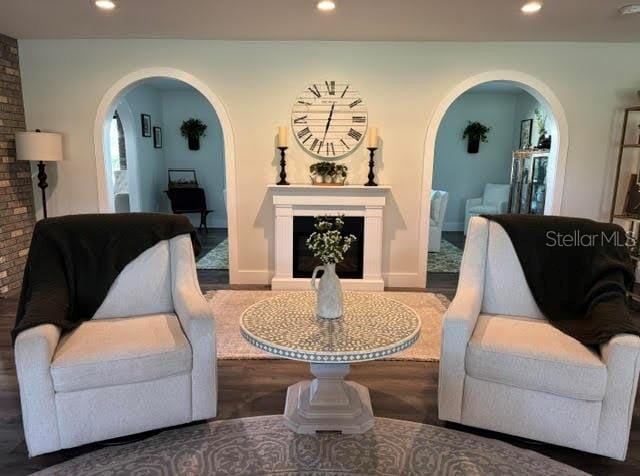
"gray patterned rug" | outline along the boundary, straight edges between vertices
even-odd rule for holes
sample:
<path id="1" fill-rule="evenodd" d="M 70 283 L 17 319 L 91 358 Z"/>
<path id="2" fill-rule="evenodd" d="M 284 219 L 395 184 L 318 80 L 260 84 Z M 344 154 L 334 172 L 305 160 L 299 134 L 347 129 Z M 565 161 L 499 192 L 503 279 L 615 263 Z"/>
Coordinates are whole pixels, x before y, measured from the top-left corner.
<path id="1" fill-rule="evenodd" d="M 389 419 L 377 418 L 373 429 L 362 435 L 321 434 L 316 436 L 295 434 L 285 427 L 282 416 L 266 416 L 205 423 L 166 431 L 150 438 L 123 446 L 109 447 L 95 451 L 37 473 L 39 475 L 190 475 L 388 475 L 584 475 L 584 473 L 539 454 L 498 441 L 440 427 Z"/>
<path id="2" fill-rule="evenodd" d="M 229 266 L 229 259 L 228 240 L 225 238 L 212 249 L 199 259 L 196 261 L 196 268 L 204 270 L 228 270 Z"/>
<path id="3" fill-rule="evenodd" d="M 428 252 L 428 272 L 459 273 L 463 251 L 451 243 L 443 239 L 442 238 L 440 252 Z"/>

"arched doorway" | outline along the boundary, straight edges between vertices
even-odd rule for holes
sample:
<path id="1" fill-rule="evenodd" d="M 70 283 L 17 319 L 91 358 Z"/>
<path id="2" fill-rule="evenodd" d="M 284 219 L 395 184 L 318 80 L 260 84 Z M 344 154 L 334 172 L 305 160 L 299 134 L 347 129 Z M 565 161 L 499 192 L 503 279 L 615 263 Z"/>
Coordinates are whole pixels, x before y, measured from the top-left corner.
<path id="1" fill-rule="evenodd" d="M 432 186 L 437 134 L 445 115 L 453 103 L 462 95 L 471 89 L 482 84 L 499 81 L 506 81 L 514 83 L 535 98 L 549 110 L 553 117 L 550 126 L 550 131 L 554 139 L 551 147 L 549 164 L 547 174 L 547 187 L 549 191 L 545 205 L 545 214 L 560 214 L 564 179 L 564 175 L 568 146 L 568 126 L 564 110 L 556 96 L 548 86 L 536 78 L 527 74 L 515 71 L 492 71 L 473 76 L 455 86 L 438 105 L 433 114 L 428 127 L 425 141 L 419 236 L 419 282 L 426 286 L 427 278 L 427 256 L 429 233 L 430 199 Z"/>
<path id="2" fill-rule="evenodd" d="M 237 281 L 238 262 L 237 257 L 237 224 L 236 201 L 235 162 L 235 152 L 233 132 L 229 116 L 222 102 L 205 83 L 188 73 L 172 68 L 159 67 L 140 70 L 129 74 L 117 81 L 104 95 L 97 110 L 94 126 L 94 135 L 99 211 L 103 213 L 111 213 L 115 211 L 113 198 L 112 181 L 108 178 L 111 170 L 108 139 L 109 123 L 112 119 L 121 98 L 130 90 L 142 81 L 154 78 L 167 78 L 177 80 L 188 84 L 204 96 L 214 110 L 220 123 L 224 145 L 225 172 L 229 259 L 229 280 L 232 284 Z M 118 111 L 123 121 L 136 119 L 123 117 L 123 113 Z"/>

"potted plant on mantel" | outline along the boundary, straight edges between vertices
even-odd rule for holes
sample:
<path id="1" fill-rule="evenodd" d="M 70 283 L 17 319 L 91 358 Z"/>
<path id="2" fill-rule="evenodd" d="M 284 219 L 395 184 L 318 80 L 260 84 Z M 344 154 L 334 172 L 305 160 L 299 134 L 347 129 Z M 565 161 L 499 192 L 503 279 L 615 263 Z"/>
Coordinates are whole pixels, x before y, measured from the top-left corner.
<path id="1" fill-rule="evenodd" d="M 189 150 L 200 150 L 200 137 L 206 136 L 205 132 L 208 126 L 200 120 L 195 118 L 190 118 L 182 123 L 180 130 L 183 137 L 187 138 Z"/>
<path id="2" fill-rule="evenodd" d="M 335 270 L 336 264 L 342 262 L 345 255 L 357 238 L 351 234 L 346 236 L 341 233 L 345 223 L 342 215 L 334 217 L 315 217 L 314 231 L 307 240 L 306 244 L 311 253 L 322 262 L 322 266 L 318 266 L 313 270 L 311 285 L 317 294 L 316 307 L 316 315 L 321 318 L 330 319 L 335 319 L 343 316 L 343 300 L 341 284 Z M 319 284 L 316 287 L 316 276 L 319 271 L 323 271 Z"/>
<path id="3" fill-rule="evenodd" d="M 463 133 L 463 139 L 468 139 L 467 152 L 471 154 L 478 153 L 479 149 L 480 142 L 488 143 L 487 134 L 490 132 L 491 128 L 484 125 L 479 122 L 474 122 L 468 121 L 468 124 Z"/>
<path id="4" fill-rule="evenodd" d="M 309 167 L 312 183 L 318 185 L 344 185 L 347 176 L 348 168 L 346 165 L 336 165 L 335 163 L 324 161 L 326 162 L 318 162 L 313 164 Z"/>

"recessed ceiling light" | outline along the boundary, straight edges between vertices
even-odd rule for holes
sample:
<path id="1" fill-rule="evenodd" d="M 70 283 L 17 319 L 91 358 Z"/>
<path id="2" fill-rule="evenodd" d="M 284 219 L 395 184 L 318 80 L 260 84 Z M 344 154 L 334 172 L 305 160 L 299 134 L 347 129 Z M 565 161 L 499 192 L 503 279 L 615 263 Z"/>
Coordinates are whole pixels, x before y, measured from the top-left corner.
<path id="1" fill-rule="evenodd" d="M 115 1 L 113 0 L 95 0 L 95 5 L 99 8 L 105 10 L 113 10 L 116 6 Z"/>
<path id="2" fill-rule="evenodd" d="M 336 5 L 334 1 L 330 0 L 322 0 L 317 3 L 317 6 L 318 10 L 325 11 L 325 12 L 332 11 L 336 8 Z"/>
<path id="3" fill-rule="evenodd" d="M 631 4 L 621 7 L 619 10 L 620 14 L 623 15 L 639 14 L 640 12 L 640 4 Z"/>
<path id="4" fill-rule="evenodd" d="M 533 2 L 529 2 L 522 6 L 521 11 L 526 14 L 531 14 L 536 13 L 540 11 L 542 7 L 542 3 L 537 1 L 531 1 Z"/>

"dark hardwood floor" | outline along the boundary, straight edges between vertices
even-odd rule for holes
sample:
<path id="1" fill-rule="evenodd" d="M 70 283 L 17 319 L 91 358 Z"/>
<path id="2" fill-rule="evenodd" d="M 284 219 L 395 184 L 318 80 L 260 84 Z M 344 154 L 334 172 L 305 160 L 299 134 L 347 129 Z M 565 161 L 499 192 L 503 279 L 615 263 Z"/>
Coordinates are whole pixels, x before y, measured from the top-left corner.
<path id="1" fill-rule="evenodd" d="M 208 291 L 216 288 L 216 286 L 222 286 L 229 283 L 229 270 L 198 270 L 198 275 L 203 291 Z M 201 251 L 200 256 L 203 256 L 222 241 L 228 237 L 227 229 L 215 228 L 209 228 L 208 234 L 198 230 L 198 238 L 201 244 Z"/>
<path id="2" fill-rule="evenodd" d="M 640 474 L 640 406 L 637 401 L 634 410 L 629 452 L 626 462 L 619 462 L 606 458 L 457 425 L 445 424 L 437 419 L 438 364 L 433 362 L 409 362 L 378 361 L 353 365 L 350 378 L 370 388 L 372 402 L 376 416 L 401 419 L 448 427 L 497 439 L 538 452 L 593 474 L 610 475 L 625 475 Z M 283 413 L 286 387 L 300 380 L 309 378 L 308 364 L 284 360 L 218 360 L 219 374 L 218 419 L 226 419 Z M 101 444 L 94 444 L 28 459 L 22 427 L 17 383 L 9 332 L 13 324 L 17 300 L 15 295 L 0 299 L 0 475 L 25 475 L 101 447 Z M 228 289 L 228 276 L 202 273 L 200 277 L 203 289 Z M 451 298 L 455 292 L 455 285 L 452 279 L 430 277 L 429 291 L 440 292 Z M 209 244 L 215 241 L 215 236 L 211 236 Z"/>

